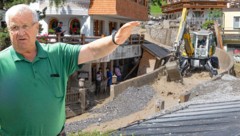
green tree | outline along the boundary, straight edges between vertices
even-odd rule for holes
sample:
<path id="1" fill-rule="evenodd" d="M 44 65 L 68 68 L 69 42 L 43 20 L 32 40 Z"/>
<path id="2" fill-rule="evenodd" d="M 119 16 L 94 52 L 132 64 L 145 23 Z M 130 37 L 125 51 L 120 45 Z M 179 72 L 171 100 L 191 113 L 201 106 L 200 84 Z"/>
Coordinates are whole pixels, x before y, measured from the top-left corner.
<path id="1" fill-rule="evenodd" d="M 221 9 L 212 9 L 214 10 L 209 10 L 208 13 L 208 17 L 206 21 L 202 24 L 202 28 L 204 29 L 213 28 L 214 26 L 214 21 L 220 21 L 218 20 L 222 21 L 221 20 L 223 13 Z"/>
<path id="2" fill-rule="evenodd" d="M 162 13 L 161 6 L 166 4 L 167 3 L 163 0 L 149 0 L 148 3 L 148 14 L 157 14 Z"/>
<path id="3" fill-rule="evenodd" d="M 158 5 L 160 8 L 163 4 L 163 0 L 150 0 L 151 4 L 154 5 Z"/>
<path id="4" fill-rule="evenodd" d="M 50 5 L 51 7 L 54 3 L 56 7 L 58 7 L 63 4 L 64 4 L 66 0 L 50 0 Z"/>
<path id="5" fill-rule="evenodd" d="M 212 9 L 214 10 L 209 10 L 208 13 L 208 20 L 213 20 L 218 19 L 222 17 L 223 13 L 221 9 Z"/>
<path id="6" fill-rule="evenodd" d="M 205 21 L 202 25 L 203 30 L 204 29 L 213 28 L 214 24 L 214 21 L 212 20 L 209 20 Z"/>

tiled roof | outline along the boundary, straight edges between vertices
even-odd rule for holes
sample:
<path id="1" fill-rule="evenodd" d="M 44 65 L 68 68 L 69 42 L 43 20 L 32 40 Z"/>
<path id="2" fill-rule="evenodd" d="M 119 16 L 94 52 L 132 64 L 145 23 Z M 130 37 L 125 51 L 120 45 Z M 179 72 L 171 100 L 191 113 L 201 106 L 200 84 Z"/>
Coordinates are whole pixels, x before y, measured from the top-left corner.
<path id="1" fill-rule="evenodd" d="M 189 136 L 240 136 L 240 100 L 236 101 L 218 102 L 213 103 L 195 104 L 189 105 L 187 108 L 173 112 L 169 114 L 162 115 L 143 121 L 134 124 L 120 129 L 112 134 L 113 136 L 122 134 L 123 135 L 132 135 L 136 136 L 141 135 L 141 136 L 154 135 L 158 136 L 167 135 L 176 136 L 174 135 Z"/>

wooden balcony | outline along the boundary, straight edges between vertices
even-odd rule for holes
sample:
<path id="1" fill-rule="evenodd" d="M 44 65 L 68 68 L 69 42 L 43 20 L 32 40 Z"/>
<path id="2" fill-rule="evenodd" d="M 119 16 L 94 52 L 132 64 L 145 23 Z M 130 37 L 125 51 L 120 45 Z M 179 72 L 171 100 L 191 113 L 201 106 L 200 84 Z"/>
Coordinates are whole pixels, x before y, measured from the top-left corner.
<path id="1" fill-rule="evenodd" d="M 239 41 L 240 37 L 240 29 L 228 28 L 224 28 L 222 31 L 222 37 L 225 42 L 228 41 Z"/>
<path id="2" fill-rule="evenodd" d="M 74 35 L 64 36 L 48 35 L 38 35 L 37 38 L 39 42 L 44 43 L 51 43 L 62 42 L 70 44 L 79 44 L 81 45 L 86 44 L 93 41 L 103 37 L 105 36 L 86 36 L 83 34 L 79 35 Z M 144 35 L 132 34 L 124 44 L 125 45 L 140 44 L 144 42 Z"/>
<path id="3" fill-rule="evenodd" d="M 89 15 L 96 15 L 113 16 L 117 18 L 125 18 L 129 20 L 148 20 L 148 15 L 147 0 L 91 0 L 89 10 Z"/>
<path id="4" fill-rule="evenodd" d="M 227 6 L 227 1 L 225 0 L 216 0 L 212 1 L 206 0 L 180 0 L 173 2 L 169 4 L 162 6 L 162 9 L 163 13 L 172 13 L 182 11 L 183 8 L 193 9 L 197 10 L 212 9 L 216 9 L 220 8 L 218 9 L 226 8 Z"/>
<path id="5" fill-rule="evenodd" d="M 119 46 L 112 54 L 108 55 L 105 57 L 98 60 L 92 61 L 95 62 L 107 62 L 111 60 L 126 58 L 131 58 L 137 56 L 137 57 L 141 55 L 141 45 L 142 43 L 146 43 L 148 42 L 144 40 L 144 35 L 134 34 L 133 33 L 123 44 L 123 46 Z M 93 36 L 77 35 L 58 37 L 55 35 L 49 35 L 51 36 L 45 35 L 41 35 L 43 36 L 37 36 L 38 41 L 42 43 L 51 43 L 62 42 L 70 44 L 76 44 L 81 45 L 86 44 L 103 37 L 99 36 Z M 135 46 L 132 46 L 133 45 Z"/>

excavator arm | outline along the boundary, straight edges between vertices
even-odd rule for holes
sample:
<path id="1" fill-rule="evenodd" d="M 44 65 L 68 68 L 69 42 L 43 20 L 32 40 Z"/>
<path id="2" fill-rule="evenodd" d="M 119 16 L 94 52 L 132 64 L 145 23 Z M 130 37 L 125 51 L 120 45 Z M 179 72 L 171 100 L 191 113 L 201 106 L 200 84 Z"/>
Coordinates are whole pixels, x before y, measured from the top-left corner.
<path id="1" fill-rule="evenodd" d="M 184 47 L 186 54 L 187 57 L 192 57 L 194 54 L 194 49 L 192 44 L 191 37 L 189 32 L 185 32 L 183 36 L 184 42 Z M 184 56 L 183 53 L 182 55 Z"/>
<path id="2" fill-rule="evenodd" d="M 166 64 L 166 68 L 167 78 L 168 81 L 176 81 L 178 80 L 183 81 L 182 77 L 183 73 L 189 66 L 188 60 L 187 58 L 192 56 L 194 53 L 194 49 L 191 41 L 191 37 L 189 31 L 187 27 L 187 9 L 183 7 L 181 19 L 176 39 L 173 46 L 173 55 Z M 181 51 L 181 47 L 184 40 L 184 49 L 185 50 Z"/>
<path id="3" fill-rule="evenodd" d="M 182 13 L 181 19 L 177 35 L 177 37 L 174 43 L 174 49 L 176 50 L 174 50 L 177 57 L 181 54 L 180 52 L 180 48 L 182 44 L 182 41 L 184 41 L 184 47 L 185 51 L 182 53 L 184 53 L 183 56 L 185 56 L 189 57 L 193 55 L 194 51 L 194 49 L 191 41 L 191 37 L 189 31 L 189 29 L 187 27 L 187 9 L 185 8 L 183 8 Z"/>

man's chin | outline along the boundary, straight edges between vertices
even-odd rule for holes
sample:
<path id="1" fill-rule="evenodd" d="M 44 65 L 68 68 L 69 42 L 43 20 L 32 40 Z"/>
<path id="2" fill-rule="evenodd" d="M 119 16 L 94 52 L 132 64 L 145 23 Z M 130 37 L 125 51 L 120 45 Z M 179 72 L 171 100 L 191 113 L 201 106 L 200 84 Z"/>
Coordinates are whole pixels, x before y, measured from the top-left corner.
<path id="1" fill-rule="evenodd" d="M 22 41 L 18 41 L 17 45 L 20 47 L 29 46 L 30 45 L 30 41 L 24 40 L 20 40 Z"/>
<path id="2" fill-rule="evenodd" d="M 30 44 L 26 42 L 22 42 L 17 44 L 17 48 L 22 49 L 28 49 L 30 46 Z"/>

